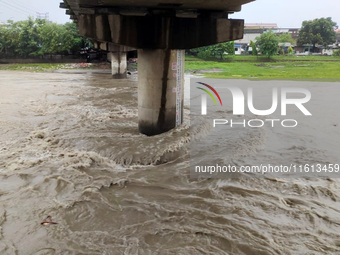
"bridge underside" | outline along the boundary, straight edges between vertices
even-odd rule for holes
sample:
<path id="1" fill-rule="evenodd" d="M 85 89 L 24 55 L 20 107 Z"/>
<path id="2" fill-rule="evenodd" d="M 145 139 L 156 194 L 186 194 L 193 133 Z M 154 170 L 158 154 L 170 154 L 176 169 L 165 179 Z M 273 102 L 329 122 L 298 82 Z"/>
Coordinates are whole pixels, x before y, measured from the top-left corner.
<path id="1" fill-rule="evenodd" d="M 83 9 L 94 9 L 98 10 L 108 8 L 121 12 L 140 12 L 144 11 L 148 12 L 156 10 L 169 10 L 179 12 L 191 11 L 204 12 L 208 11 L 210 12 L 214 11 L 233 12 L 241 10 L 241 6 L 254 0 L 183 0 L 114 0 L 65 0 L 63 7 L 69 8 L 73 14 L 77 16 L 83 12 L 88 10 Z"/>
<path id="2" fill-rule="evenodd" d="M 135 49 L 139 49 L 139 114 L 140 132 L 149 135 L 154 135 L 166 132 L 182 122 L 183 105 L 184 55 L 182 50 L 211 45 L 224 42 L 242 39 L 244 30 L 244 20 L 228 19 L 228 14 L 241 10 L 241 6 L 253 0 L 133 0 L 64 0 L 60 7 L 68 9 L 66 13 L 77 22 L 81 35 L 93 40 L 96 47 L 109 51 L 112 63 L 113 78 L 126 78 L 126 52 Z"/>

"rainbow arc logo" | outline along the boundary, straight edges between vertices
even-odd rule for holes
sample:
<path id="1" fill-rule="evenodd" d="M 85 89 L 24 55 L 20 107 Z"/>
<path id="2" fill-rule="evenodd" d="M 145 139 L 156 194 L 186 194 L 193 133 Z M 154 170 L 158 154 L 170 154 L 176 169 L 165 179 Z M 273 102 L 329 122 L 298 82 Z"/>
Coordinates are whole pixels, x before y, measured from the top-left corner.
<path id="1" fill-rule="evenodd" d="M 221 106 L 223 106 L 222 103 L 221 99 L 219 95 L 215 89 L 211 86 L 207 84 L 201 82 L 197 82 L 197 83 L 207 87 L 208 88 L 215 93 L 215 94 L 218 98 L 220 102 Z M 208 90 L 198 87 L 197 88 L 204 91 L 211 96 L 211 97 L 215 103 L 215 104 L 217 107 L 217 103 L 213 95 Z"/>
<path id="2" fill-rule="evenodd" d="M 219 94 L 217 92 L 213 87 L 205 83 L 200 82 L 196 82 L 206 87 L 212 91 L 217 97 L 218 98 L 221 105 L 222 106 L 223 106 L 222 101 Z M 202 95 L 202 115 L 206 115 L 207 113 L 207 100 L 206 95 Z M 199 89 L 207 93 L 213 100 L 216 106 L 217 106 L 217 102 L 215 98 L 212 93 L 209 90 L 199 87 L 196 88 Z"/>

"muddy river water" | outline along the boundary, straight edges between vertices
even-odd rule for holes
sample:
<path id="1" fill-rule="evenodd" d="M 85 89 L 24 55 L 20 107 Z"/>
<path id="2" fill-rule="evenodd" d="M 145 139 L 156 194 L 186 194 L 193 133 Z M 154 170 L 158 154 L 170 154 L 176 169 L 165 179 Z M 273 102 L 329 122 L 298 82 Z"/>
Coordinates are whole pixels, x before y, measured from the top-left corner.
<path id="1" fill-rule="evenodd" d="M 59 254 L 116 255 L 159 254 L 163 255 L 218 254 L 340 254 L 340 180 L 336 178 L 286 178 L 190 179 L 189 166 L 190 162 L 189 147 L 190 139 L 189 106 L 185 105 L 185 120 L 183 125 L 167 133 L 154 137 L 147 137 L 138 133 L 137 86 L 135 81 L 114 81 L 109 74 L 36 73 L 0 71 L 0 254 L 40 255 Z M 292 156 L 309 155 L 325 161 L 339 159 L 340 127 L 339 115 L 328 116 L 324 113 L 324 139 L 330 139 L 329 143 L 333 152 L 329 160 L 327 150 L 311 151 L 307 145 L 314 138 L 286 137 L 285 144 L 293 143 L 291 154 L 273 150 L 271 156 L 290 161 Z M 339 98 L 340 83 L 325 83 L 325 86 L 335 86 L 333 98 Z M 40 224 L 49 214 L 57 225 L 43 226 Z M 251 164 L 254 156 L 242 159 L 244 164 Z M 264 137 L 267 133 L 260 132 L 262 147 L 266 146 Z M 336 99 L 331 107 L 339 109 L 340 104 Z M 319 103 L 327 102 L 327 97 L 320 97 Z M 203 126 L 201 132 L 211 132 Z M 257 157 L 268 157 L 258 152 Z"/>

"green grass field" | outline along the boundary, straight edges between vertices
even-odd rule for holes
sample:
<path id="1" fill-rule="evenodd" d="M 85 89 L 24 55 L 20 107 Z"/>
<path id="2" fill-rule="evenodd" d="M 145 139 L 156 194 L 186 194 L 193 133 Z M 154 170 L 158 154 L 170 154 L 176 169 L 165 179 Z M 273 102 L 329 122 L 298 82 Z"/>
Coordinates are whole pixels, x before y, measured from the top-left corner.
<path id="1" fill-rule="evenodd" d="M 220 62 L 220 60 L 208 61 L 189 56 L 186 56 L 186 73 L 190 73 L 198 75 L 203 75 L 208 78 L 261 79 L 284 79 L 305 80 L 322 79 L 340 81 L 340 57 L 326 56 L 275 56 L 269 60 L 267 57 L 243 56 L 238 56 L 228 57 Z M 0 70 L 14 70 L 40 72 L 49 71 L 60 69 L 67 69 L 80 68 L 82 64 L 13 64 L 9 65 L 0 65 Z M 93 65 L 85 66 L 85 68 L 97 68 Z"/>
<path id="2" fill-rule="evenodd" d="M 325 62 L 332 61 L 340 61 L 340 57 L 336 56 L 315 56 L 309 55 L 305 56 L 285 55 L 279 55 L 269 58 L 265 56 L 240 55 L 235 55 L 233 56 L 228 56 L 223 59 L 224 60 L 219 60 L 217 61 L 230 62 L 277 62 L 304 61 L 327 61 Z M 196 57 L 188 55 L 186 55 L 186 61 L 200 61 L 203 60 Z M 216 59 L 211 59 L 211 61 L 216 61 Z"/>
<path id="3" fill-rule="evenodd" d="M 293 56 L 276 56 L 268 62 L 267 58 L 250 56 L 233 56 L 234 61 L 230 60 L 224 61 L 206 61 L 191 57 L 186 58 L 186 73 L 201 74 L 209 78 L 228 78 L 259 79 L 288 79 L 301 80 L 324 79 L 340 81 L 340 57 L 312 56 L 305 56 L 301 57 Z M 214 72 L 209 72 L 209 70 L 214 70 Z"/>
<path id="4" fill-rule="evenodd" d="M 29 71 L 33 71 L 40 72 L 48 70 L 53 70 L 60 69 L 58 68 L 62 65 L 58 64 L 47 64 L 43 63 L 45 64 L 4 64 L 0 65 L 0 70 L 16 70 Z"/>
<path id="5" fill-rule="evenodd" d="M 93 64 L 83 63 L 76 63 L 70 64 L 72 63 L 64 64 L 50 64 L 46 63 L 30 64 L 22 64 L 18 63 L 20 64 L 1 64 L 0 66 L 0 70 L 14 70 L 21 71 L 42 72 L 55 70 L 62 69 L 67 69 L 88 68 L 94 68 L 97 66 Z"/>

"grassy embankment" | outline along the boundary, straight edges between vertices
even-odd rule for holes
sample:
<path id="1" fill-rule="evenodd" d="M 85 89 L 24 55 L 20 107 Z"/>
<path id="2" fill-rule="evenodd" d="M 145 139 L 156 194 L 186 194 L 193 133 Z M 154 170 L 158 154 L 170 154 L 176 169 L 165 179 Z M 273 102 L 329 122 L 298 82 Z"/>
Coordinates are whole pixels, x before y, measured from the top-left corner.
<path id="1" fill-rule="evenodd" d="M 53 64 L 43 63 L 40 63 L 36 64 L 1 64 L 0 66 L 0 70 L 12 70 L 23 71 L 42 72 L 55 70 L 62 69 L 67 69 L 88 68 L 94 68 L 97 66 L 90 64 L 85 63 L 73 64 Z"/>
<path id="2" fill-rule="evenodd" d="M 186 73 L 200 74 L 210 78 L 216 78 L 269 79 L 299 79 L 303 80 L 324 79 L 340 81 L 340 57 L 326 56 L 275 56 L 270 59 L 266 57 L 244 56 L 240 56 L 228 57 L 222 61 L 210 60 L 208 61 L 197 58 L 186 56 Z M 8 65 L 0 65 L 0 70 L 15 70 L 39 72 L 50 71 L 61 69 L 92 68 L 101 68 L 101 66 L 82 64 L 10 64 Z"/>
<path id="3" fill-rule="evenodd" d="M 340 81 L 340 57 L 326 56 L 275 56 L 269 60 L 267 57 L 243 56 L 228 57 L 222 61 L 207 61 L 188 56 L 186 58 L 186 73 L 200 74 L 210 78 L 227 78 L 260 79 L 286 79 L 303 80 L 324 79 Z"/>

